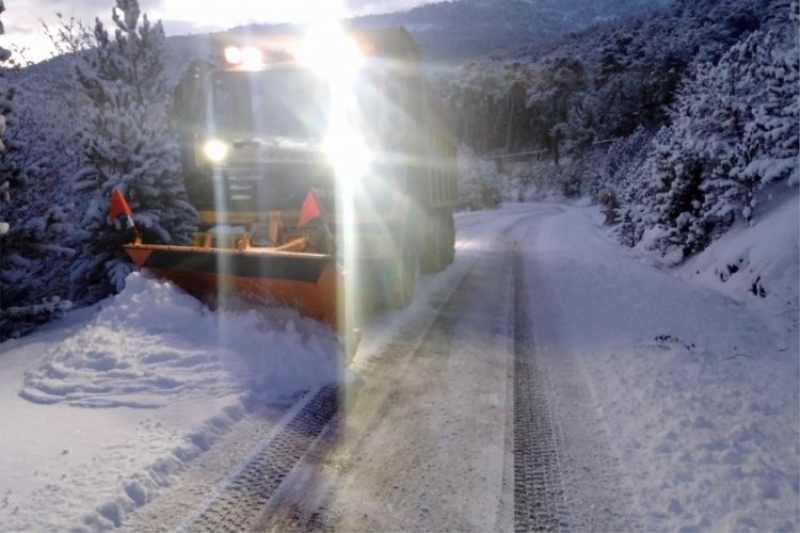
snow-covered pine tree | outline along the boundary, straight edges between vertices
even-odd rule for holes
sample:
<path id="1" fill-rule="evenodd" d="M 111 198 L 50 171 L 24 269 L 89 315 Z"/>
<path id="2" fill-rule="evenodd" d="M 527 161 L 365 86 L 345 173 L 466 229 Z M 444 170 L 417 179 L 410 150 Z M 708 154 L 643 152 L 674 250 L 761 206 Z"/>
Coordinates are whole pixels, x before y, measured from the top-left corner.
<path id="1" fill-rule="evenodd" d="M 7 128 L 2 140 L 5 149 L 0 152 L 0 179 L 3 183 L 0 204 L 0 220 L 7 224 L 7 230 L 0 240 L 0 341 L 25 334 L 39 324 L 59 316 L 72 305 L 65 297 L 68 291 L 66 280 L 71 256 L 75 252 L 70 246 L 70 220 L 69 216 L 71 196 L 65 183 L 76 167 L 74 153 L 69 150 L 76 117 L 80 117 L 80 108 L 70 99 L 71 87 L 68 80 L 62 78 L 57 89 L 43 82 L 33 69 L 21 68 L 18 62 L 7 62 L 11 67 L 0 67 L 0 104 Z M 74 110 L 71 120 L 63 120 L 63 109 Z M 55 95 L 61 96 L 64 100 L 56 100 Z"/>
<path id="2" fill-rule="evenodd" d="M 781 30 L 758 35 L 760 53 L 754 66 L 754 84 L 761 87 L 762 97 L 754 107 L 752 119 L 745 125 L 735 164 L 730 174 L 739 182 L 752 183 L 755 190 L 772 182 L 786 179 L 790 185 L 797 185 L 800 175 L 798 164 L 798 139 L 800 135 L 800 125 L 798 121 L 798 94 L 800 55 L 797 45 L 797 27 L 796 23 Z M 751 201 L 745 208 L 745 215 L 750 218 L 755 202 Z"/>
<path id="3" fill-rule="evenodd" d="M 48 269 L 45 261 L 32 259 L 42 252 L 41 248 L 46 246 L 36 230 L 45 226 L 50 218 L 32 216 L 30 188 L 26 186 L 29 178 L 40 177 L 46 155 L 41 143 L 31 142 L 29 133 L 36 130 L 30 127 L 30 107 L 14 98 L 19 94 L 19 66 L 13 65 L 9 67 L 0 66 L 0 259 L 0 341 L 29 331 L 34 325 L 59 315 L 71 305 L 54 294 L 31 291 L 32 286 L 42 286 L 41 279 L 36 279 L 35 272 Z M 6 63 L 12 54 L 7 50 L 0 47 L 0 63 Z M 0 14 L 5 10 L 4 3 L 0 0 Z M 15 193 L 12 205 L 11 188 Z M 0 23 L 0 34 L 4 32 Z"/>
<path id="4" fill-rule="evenodd" d="M 623 210 L 625 205 L 639 202 L 640 198 L 631 198 L 636 194 L 642 191 L 640 187 L 632 187 L 630 182 L 637 169 L 641 168 L 645 161 L 652 144 L 654 133 L 640 127 L 629 136 L 612 141 L 605 156 L 604 162 L 600 166 L 600 184 L 601 188 L 595 196 L 606 217 L 606 224 L 612 225 L 623 221 L 624 215 Z M 627 219 L 631 222 L 630 212 Z M 636 243 L 626 242 L 631 246 Z"/>
<path id="5" fill-rule="evenodd" d="M 0 152 L 5 151 L 5 145 L 3 141 L 6 130 L 6 117 L 10 111 L 10 103 L 13 93 L 9 94 L 9 90 L 4 83 L 0 90 Z M 0 206 L 9 201 L 9 182 L 7 178 L 7 173 L 3 172 L 0 176 Z M 0 63 L 7 61 L 11 55 L 10 51 L 0 46 Z M 0 216 L 0 236 L 6 234 L 9 229 L 8 223 Z M 4 1 L 0 0 L 0 15 L 5 11 Z M 0 66 L 0 79 L 5 77 L 5 70 Z M 1 20 L 0 23 L 0 35 L 4 34 L 4 28 Z"/>
<path id="6" fill-rule="evenodd" d="M 643 170 L 633 182 L 649 192 L 632 199 L 626 211 L 625 241 L 630 244 L 644 238 L 649 229 L 648 246 L 665 252 L 670 245 L 678 245 L 687 253 L 696 253 L 722 233 L 737 219 L 752 220 L 758 192 L 769 182 L 786 179 L 791 185 L 798 182 L 798 69 L 797 30 L 793 25 L 785 24 L 766 31 L 755 31 L 730 47 L 716 64 L 704 63 L 697 66 L 696 73 L 679 89 L 666 135 L 659 135 L 654 149 L 643 168 L 654 174 L 649 178 Z"/>
<path id="7" fill-rule="evenodd" d="M 717 65 L 702 64 L 697 67 L 696 73 L 679 88 L 671 114 L 671 124 L 656 137 L 655 148 L 650 156 L 650 164 L 643 166 L 654 173 L 651 177 L 638 172 L 638 185 L 648 192 L 640 195 L 639 208 L 631 211 L 638 217 L 628 217 L 627 223 L 634 226 L 626 229 L 626 238 L 635 242 L 646 237 L 645 247 L 666 253 L 671 246 L 677 246 L 686 255 L 700 251 L 719 233 L 732 223 L 747 194 L 744 185 L 732 179 L 730 173 L 737 143 L 749 118 L 750 110 L 747 104 L 753 92 L 745 88 L 751 82 L 747 74 L 753 50 L 746 40 L 739 49 L 734 50 Z"/>
<path id="8" fill-rule="evenodd" d="M 52 91 L 38 83 L 30 69 L 12 68 L 5 79 L 15 91 L 12 113 L 9 117 L 11 126 L 5 139 L 7 150 L 0 154 L 0 172 L 7 178 L 12 194 L 8 202 L 0 205 L 0 219 L 7 221 L 11 227 L 0 243 L 2 254 L 0 258 L 0 339 L 23 334 L 37 324 L 58 316 L 67 306 L 69 265 L 74 254 L 70 213 L 72 196 L 68 182 L 76 167 L 75 152 L 70 150 L 75 123 L 65 121 L 60 112 L 66 107 L 52 96 Z"/>
<path id="9" fill-rule="evenodd" d="M 691 115 L 689 128 L 692 133 L 687 139 L 687 148 L 694 150 L 704 162 L 702 172 L 703 203 L 694 215 L 703 221 L 703 231 L 710 233 L 701 240 L 713 239 L 728 228 L 737 218 L 743 215 L 748 218 L 759 181 L 741 174 L 737 176 L 734 170 L 737 165 L 747 165 L 753 157 L 753 153 L 743 147 L 741 142 L 748 124 L 753 121 L 753 110 L 763 99 L 764 90 L 758 79 L 757 66 L 764 52 L 760 47 L 760 37 L 757 31 L 735 44 L 725 53 L 717 65 L 700 65 L 694 87 L 694 93 L 688 96 L 686 113 Z"/>
<path id="10" fill-rule="evenodd" d="M 645 167 L 654 170 L 652 178 L 643 177 L 644 193 L 641 197 L 643 207 L 639 235 L 644 236 L 646 230 L 651 230 L 646 247 L 659 250 L 663 255 L 676 247 L 685 255 L 698 251 L 706 244 L 704 228 L 697 215 L 704 198 L 704 192 L 701 187 L 703 175 L 704 161 L 696 151 L 692 150 L 689 139 L 693 139 L 692 122 L 687 120 L 677 122 L 667 129 L 660 131 L 655 140 L 654 165 Z"/>
<path id="11" fill-rule="evenodd" d="M 109 201 L 113 188 L 118 187 L 127 198 L 134 212 L 134 222 L 148 242 L 186 243 L 196 226 L 197 214 L 187 201 L 180 173 L 177 145 L 166 118 L 168 103 L 163 59 L 165 37 L 161 22 L 151 25 L 146 15 L 141 15 L 138 0 L 117 0 L 111 16 L 116 27 L 113 39 L 98 18 L 93 32 L 98 46 L 86 56 L 86 64 L 78 67 L 78 78 L 84 92 L 94 105 L 83 142 L 88 165 L 76 177 L 75 188 L 83 197 L 81 225 L 88 238 L 71 272 L 72 299 L 86 303 L 95 301 L 124 286 L 124 278 L 133 269 L 120 246 L 131 237 L 107 221 Z"/>
<path id="12" fill-rule="evenodd" d="M 767 183 L 788 177 L 797 169 L 798 146 L 797 101 L 797 64 L 796 39 L 780 38 L 775 30 L 754 32 L 731 47 L 717 64 L 698 77 L 700 88 L 693 96 L 690 104 L 693 112 L 694 148 L 706 162 L 703 179 L 704 201 L 697 214 L 712 239 L 725 230 L 739 217 L 752 222 L 758 192 Z"/>

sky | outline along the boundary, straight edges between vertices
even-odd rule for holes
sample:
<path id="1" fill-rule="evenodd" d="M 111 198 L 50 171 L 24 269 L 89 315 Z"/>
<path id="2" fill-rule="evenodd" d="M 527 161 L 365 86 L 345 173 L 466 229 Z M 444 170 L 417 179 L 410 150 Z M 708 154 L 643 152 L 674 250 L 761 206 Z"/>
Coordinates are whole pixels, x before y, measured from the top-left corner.
<path id="1" fill-rule="evenodd" d="M 426 3 L 431 0 L 276 0 L 270 1 L 248 0 L 227 0 L 223 3 L 216 0 L 140 0 L 141 9 L 151 21 L 161 20 L 168 35 L 179 35 L 217 31 L 252 22 L 266 23 L 285 22 L 301 22 L 324 16 L 336 18 L 401 11 Z M 114 0 L 80 0 L 76 2 L 68 0 L 8 0 L 6 4 L 6 12 L 1 15 L 6 34 L 0 37 L 0 46 L 13 50 L 22 47 L 24 60 L 36 62 L 49 58 L 53 52 L 53 48 L 43 29 L 43 22 L 53 26 L 57 24 L 57 12 L 67 20 L 73 17 L 91 28 L 96 16 L 109 25 Z"/>

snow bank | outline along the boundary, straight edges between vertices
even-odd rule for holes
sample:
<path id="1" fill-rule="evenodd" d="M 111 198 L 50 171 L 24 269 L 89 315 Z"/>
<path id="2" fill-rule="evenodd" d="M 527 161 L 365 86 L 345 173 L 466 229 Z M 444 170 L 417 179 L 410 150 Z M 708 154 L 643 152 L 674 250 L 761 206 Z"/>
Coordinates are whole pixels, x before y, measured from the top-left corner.
<path id="1" fill-rule="evenodd" d="M 26 338 L 4 342 L 0 365 L 0 454 L 0 498 L 0 531 L 104 531 L 119 527 L 130 513 L 153 499 L 198 456 L 215 444 L 259 401 L 284 403 L 303 391 L 337 379 L 339 362 L 336 338 L 332 330 L 286 309 L 211 311 L 169 284 L 135 272 L 128 277 L 126 289 L 94 307 L 68 313 L 65 318 Z"/>
<path id="2" fill-rule="evenodd" d="M 239 392 L 250 392 L 264 399 L 273 400 L 332 381 L 336 377 L 338 357 L 334 335 L 330 329 L 288 310 L 212 312 L 170 284 L 134 272 L 128 277 L 126 290 L 107 301 L 91 325 L 63 341 L 49 353 L 40 366 L 27 373 L 21 395 L 29 401 L 46 404 L 64 402 L 70 405 L 86 407 L 160 407 L 177 395 L 193 391 L 218 397 Z"/>
<path id="3" fill-rule="evenodd" d="M 713 243 L 702 253 L 686 262 L 676 273 L 681 277 L 713 288 L 757 308 L 768 315 L 771 323 L 777 324 L 784 334 L 792 327 L 797 328 L 800 306 L 798 288 L 800 277 L 800 204 L 796 189 L 787 189 L 784 184 L 778 184 L 779 189 L 767 200 L 771 205 L 765 205 L 770 211 L 764 216 L 756 219 L 751 228 L 744 225 L 735 227 Z"/>

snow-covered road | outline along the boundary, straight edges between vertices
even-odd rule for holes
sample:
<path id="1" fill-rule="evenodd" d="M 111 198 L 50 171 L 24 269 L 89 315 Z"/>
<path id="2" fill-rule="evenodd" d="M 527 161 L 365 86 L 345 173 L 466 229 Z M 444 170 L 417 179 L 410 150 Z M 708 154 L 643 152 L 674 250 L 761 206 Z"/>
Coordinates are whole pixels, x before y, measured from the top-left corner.
<path id="1" fill-rule="evenodd" d="M 318 463 L 318 477 L 295 490 L 305 495 L 317 487 L 304 514 L 317 522 L 298 526 L 352 531 L 401 529 L 477 531 L 523 529 L 615 531 L 795 531 L 798 527 L 798 355 L 796 329 L 791 320 L 772 323 L 740 301 L 704 286 L 688 283 L 639 261 L 610 244 L 592 211 L 570 207 L 507 208 L 502 215 L 464 214 L 459 221 L 459 266 L 467 271 L 451 277 L 452 295 L 430 301 L 441 310 L 419 346 L 396 344 L 377 354 L 365 374 L 369 394 L 356 399 L 345 416 L 339 444 Z M 263 523 L 266 528 L 287 528 L 278 505 Z M 292 524 L 304 499 L 295 497 L 289 509 Z"/>
<path id="2" fill-rule="evenodd" d="M 515 527 L 580 530 L 797 531 L 800 526 L 800 439 L 798 435 L 797 232 L 772 246 L 794 270 L 777 277 L 761 272 L 763 283 L 795 283 L 759 301 L 686 280 L 718 267 L 711 256 L 698 259 L 695 272 L 665 273 L 611 242 L 595 208 L 522 203 L 493 212 L 459 214 L 456 262 L 441 275 L 424 276 L 411 308 L 369 318 L 339 414 L 308 457 L 291 468 L 259 518 L 256 510 L 248 529 L 512 531 Z M 253 457 L 268 450 L 307 396 L 301 392 L 336 379 L 334 340 L 325 331 L 290 314 L 210 313 L 168 286 L 134 274 L 123 293 L 28 338 L 3 344 L 0 359 L 0 498 L 0 530 L 171 530 L 187 526 Z M 797 198 L 763 226 L 797 224 Z M 728 262 L 738 243 L 755 241 L 756 227 L 712 253 Z"/>
<path id="3" fill-rule="evenodd" d="M 417 310 L 399 328 L 399 332 L 386 347 L 368 352 L 369 362 L 358 364 L 365 384 L 352 393 L 326 452 L 308 467 L 315 473 L 269 510 L 257 530 L 312 529 L 318 527 L 340 531 L 488 531 L 513 529 L 514 519 L 512 424 L 514 398 L 510 379 L 514 360 L 514 257 L 517 235 L 532 223 L 555 211 L 551 208 L 531 208 L 501 217 L 479 214 L 460 218 L 457 262 L 444 278 L 431 282 L 414 306 Z M 319 523 L 296 523 L 299 508 Z"/>

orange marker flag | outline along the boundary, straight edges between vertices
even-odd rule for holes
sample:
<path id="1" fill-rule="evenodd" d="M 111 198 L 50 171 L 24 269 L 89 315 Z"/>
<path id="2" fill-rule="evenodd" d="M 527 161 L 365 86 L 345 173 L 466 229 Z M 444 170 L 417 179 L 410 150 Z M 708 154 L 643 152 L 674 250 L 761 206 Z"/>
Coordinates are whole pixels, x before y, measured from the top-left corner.
<path id="1" fill-rule="evenodd" d="M 298 228 L 301 228 L 314 219 L 322 216 L 322 211 L 315 193 L 312 188 L 305 199 L 302 206 L 298 223 Z"/>
<path id="2" fill-rule="evenodd" d="M 109 215 L 108 219 L 109 223 L 113 223 L 120 215 L 125 214 L 126 216 L 126 223 L 128 227 L 133 227 L 132 211 L 120 190 L 117 188 L 113 188 L 109 210 Z"/>

